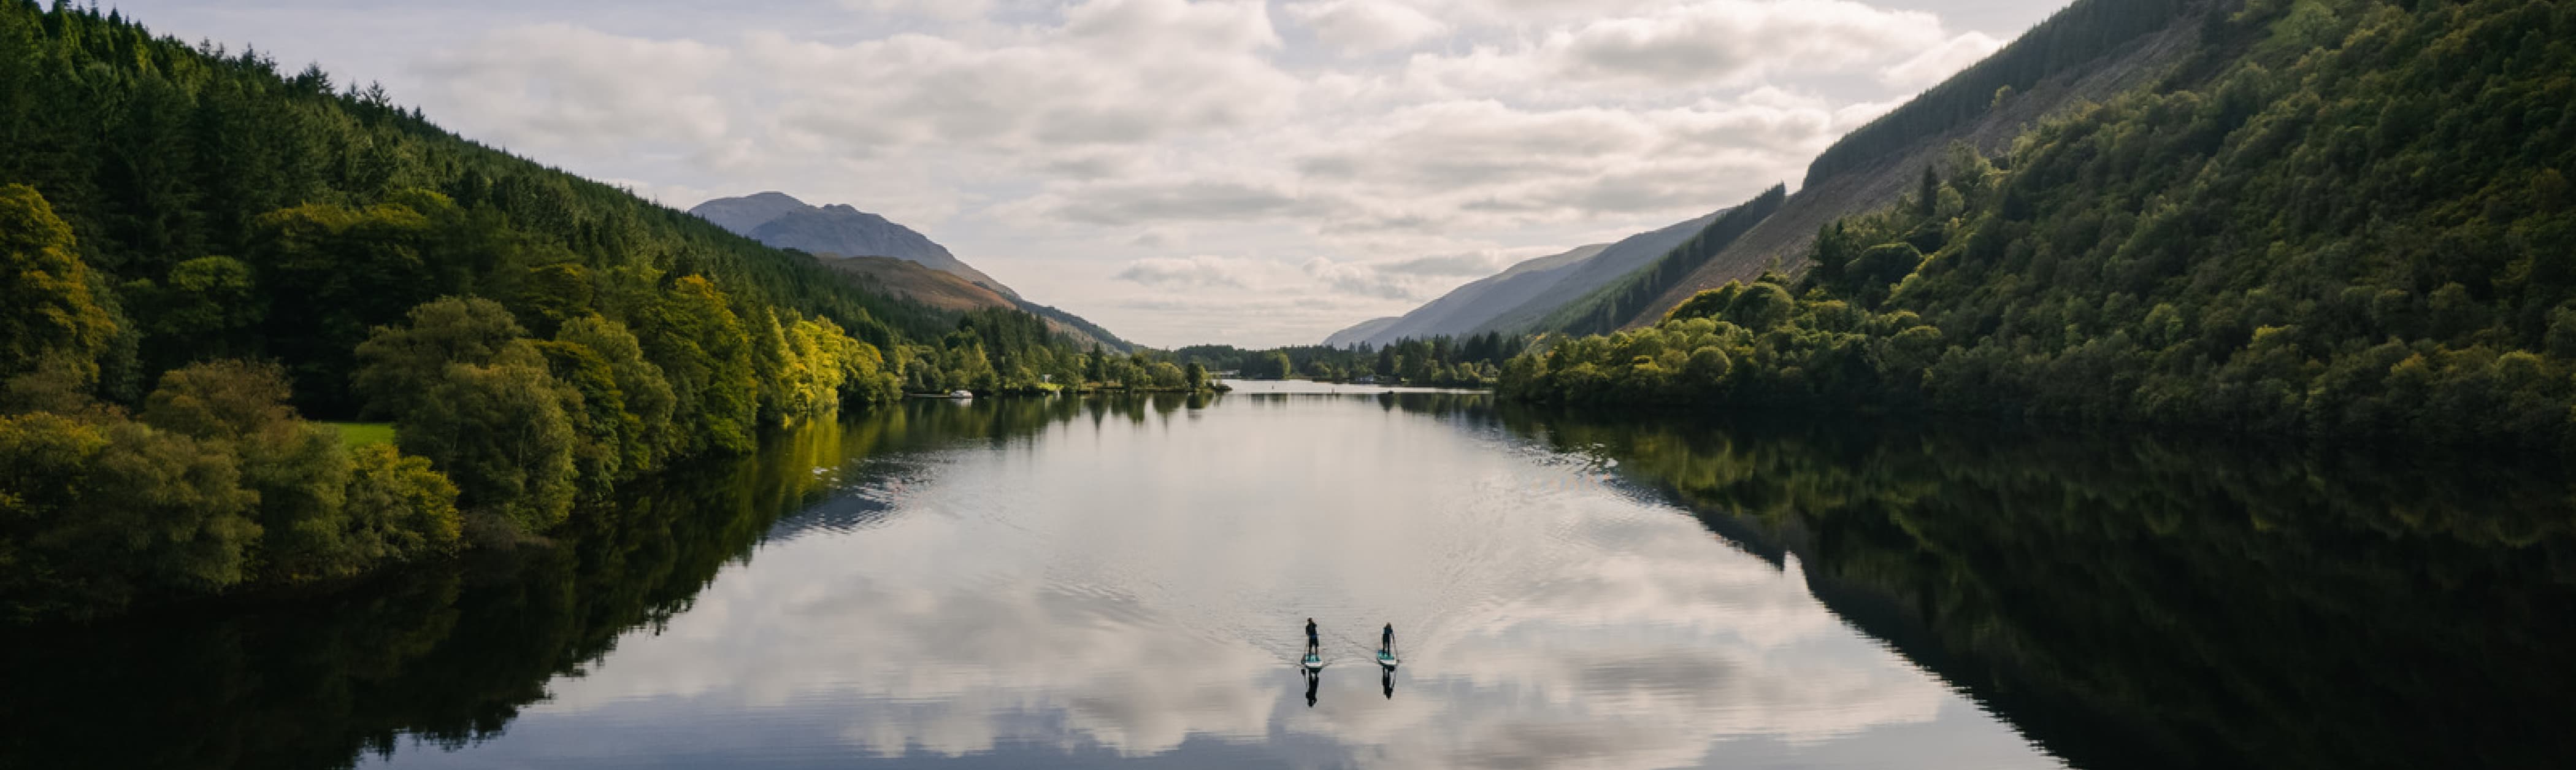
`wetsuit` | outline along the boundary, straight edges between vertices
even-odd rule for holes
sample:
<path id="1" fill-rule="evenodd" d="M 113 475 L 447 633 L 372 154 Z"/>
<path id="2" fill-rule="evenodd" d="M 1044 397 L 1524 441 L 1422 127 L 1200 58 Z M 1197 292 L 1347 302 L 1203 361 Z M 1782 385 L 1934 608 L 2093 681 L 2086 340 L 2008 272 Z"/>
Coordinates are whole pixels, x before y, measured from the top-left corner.
<path id="1" fill-rule="evenodd" d="M 1314 622 L 1310 620 L 1306 625 L 1305 629 L 1308 640 L 1308 650 L 1311 654 L 1319 649 L 1319 642 L 1318 629 Z"/>
<path id="2" fill-rule="evenodd" d="M 1390 623 L 1384 629 L 1382 633 L 1382 639 L 1381 652 L 1391 652 L 1393 642 L 1394 632 Z"/>

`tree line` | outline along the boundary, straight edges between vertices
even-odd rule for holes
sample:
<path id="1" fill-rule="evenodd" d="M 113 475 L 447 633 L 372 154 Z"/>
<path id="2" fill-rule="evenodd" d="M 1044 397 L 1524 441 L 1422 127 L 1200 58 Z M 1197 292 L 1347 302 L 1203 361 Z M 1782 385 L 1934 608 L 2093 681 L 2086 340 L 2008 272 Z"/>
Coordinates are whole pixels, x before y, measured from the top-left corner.
<path id="1" fill-rule="evenodd" d="M 1937 410 L 2083 420 L 2194 424 L 2248 430 L 2569 448 L 2576 431 L 2576 190 L 2576 8 L 2502 0 L 2408 5 L 2345 0 L 2254 4 L 2211 30 L 2242 53 L 2197 81 L 2150 87 L 2041 123 L 1998 160 L 1959 147 L 1898 207 L 1826 225 L 1808 256 L 1814 267 L 1795 279 L 1778 273 L 1694 296 L 1653 329 L 1562 341 L 1504 367 L 1504 391 L 1539 401 L 1789 405 L 1836 409 Z"/>
<path id="2" fill-rule="evenodd" d="M 1247 379 L 1282 379 L 1299 378 L 1338 382 L 1366 379 L 1382 384 L 1433 387 L 1483 388 L 1491 386 L 1500 375 L 1500 364 L 1527 350 L 1527 337 L 1491 332 L 1462 337 L 1440 336 L 1397 340 L 1382 346 L 1290 346 L 1264 351 L 1246 350 L 1225 345 L 1186 346 L 1173 351 L 1173 356 L 1219 371 L 1232 371 Z"/>
<path id="3" fill-rule="evenodd" d="M 117 12 L 0 0 L 0 616 L 15 620 L 106 615 L 139 600 L 325 580 L 481 545 L 521 542 L 560 528 L 576 507 L 686 459 L 747 453 L 762 432 L 897 398 L 905 389 L 1003 391 L 1049 384 L 1192 387 L 1204 379 L 1169 361 L 1082 351 L 1017 310 L 951 314 L 866 291 L 808 257 L 766 248 L 694 217 L 451 135 L 372 87 L 336 89 L 317 67 L 285 76 L 266 55 L 155 37 Z M 365 447 L 310 419 L 390 422 L 393 442 Z"/>

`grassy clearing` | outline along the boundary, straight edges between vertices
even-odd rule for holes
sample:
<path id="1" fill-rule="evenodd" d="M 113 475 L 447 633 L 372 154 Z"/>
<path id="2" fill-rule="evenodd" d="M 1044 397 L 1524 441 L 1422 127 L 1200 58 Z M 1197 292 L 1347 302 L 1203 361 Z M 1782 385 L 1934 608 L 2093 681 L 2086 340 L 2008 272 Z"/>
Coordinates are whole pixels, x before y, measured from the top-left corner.
<path id="1" fill-rule="evenodd" d="M 351 449 L 370 445 L 391 443 L 394 439 L 394 429 L 391 423 L 368 423 L 326 422 L 326 424 L 337 430 L 342 444 Z"/>

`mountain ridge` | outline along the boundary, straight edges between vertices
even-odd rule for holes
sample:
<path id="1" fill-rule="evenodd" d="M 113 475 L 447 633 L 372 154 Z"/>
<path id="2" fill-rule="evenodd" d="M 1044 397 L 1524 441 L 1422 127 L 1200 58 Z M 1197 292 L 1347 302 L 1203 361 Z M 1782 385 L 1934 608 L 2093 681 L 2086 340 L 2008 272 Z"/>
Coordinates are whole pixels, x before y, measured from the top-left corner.
<path id="1" fill-rule="evenodd" d="M 687 212 L 727 230 L 775 248 L 801 252 L 884 293 L 914 300 L 949 313 L 986 308 L 1011 308 L 1042 317 L 1052 331 L 1125 353 L 1136 347 L 1094 323 L 1066 311 L 1030 301 L 1015 290 L 971 266 L 922 233 L 880 215 L 838 203 L 815 206 L 780 191 L 765 191 L 744 196 L 710 199 Z M 889 262 L 921 268 L 908 271 Z"/>
<path id="2" fill-rule="evenodd" d="M 1361 344 L 1382 345 L 1406 338 L 1523 332 L 1571 302 L 1579 301 L 1658 260 L 1727 212 L 1721 211 L 1608 243 L 1587 245 L 1561 253 L 1527 260 L 1452 290 L 1384 324 L 1380 318 L 1339 331 L 1327 338 L 1325 345 L 1339 347 Z"/>

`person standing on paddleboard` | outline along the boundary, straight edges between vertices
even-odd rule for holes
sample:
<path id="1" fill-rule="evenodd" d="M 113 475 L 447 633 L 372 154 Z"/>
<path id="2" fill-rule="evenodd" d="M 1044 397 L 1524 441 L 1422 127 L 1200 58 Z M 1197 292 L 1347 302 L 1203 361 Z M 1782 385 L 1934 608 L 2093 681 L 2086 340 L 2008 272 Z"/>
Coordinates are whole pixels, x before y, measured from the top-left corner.
<path id="1" fill-rule="evenodd" d="M 1382 640 L 1380 652 L 1383 655 L 1391 655 L 1395 633 L 1390 622 L 1384 626 L 1382 633 Z"/>
<path id="2" fill-rule="evenodd" d="M 1306 622 L 1305 628 L 1307 639 L 1307 654 L 1312 655 L 1318 654 L 1320 648 L 1318 632 L 1318 628 L 1314 620 L 1310 617 Z"/>

